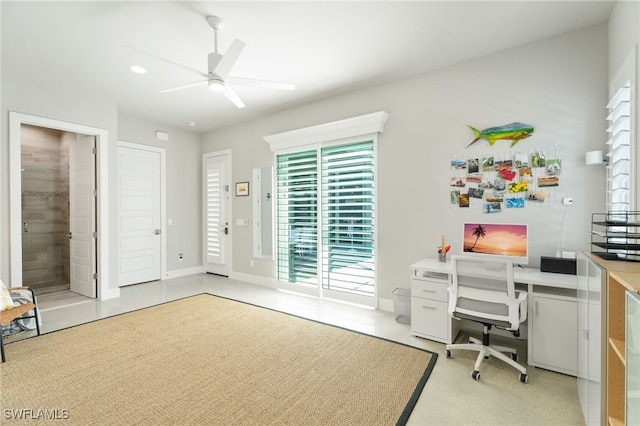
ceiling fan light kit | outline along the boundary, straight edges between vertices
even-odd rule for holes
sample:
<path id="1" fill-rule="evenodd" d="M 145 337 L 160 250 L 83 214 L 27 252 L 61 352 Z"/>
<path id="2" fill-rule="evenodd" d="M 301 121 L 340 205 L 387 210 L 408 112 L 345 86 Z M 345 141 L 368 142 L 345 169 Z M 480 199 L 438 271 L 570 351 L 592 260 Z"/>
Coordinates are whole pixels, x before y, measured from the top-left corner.
<path id="1" fill-rule="evenodd" d="M 208 81 L 208 85 L 209 89 L 215 92 L 222 92 L 225 90 L 225 86 L 223 81 L 219 79 L 211 79 Z"/>
<path id="2" fill-rule="evenodd" d="M 224 26 L 222 19 L 216 16 L 211 15 L 206 17 L 206 21 L 210 27 L 214 30 L 214 52 L 209 53 L 207 59 L 208 68 L 206 73 L 135 48 L 132 49 L 193 73 L 201 77 L 199 81 L 161 90 L 161 93 L 171 92 L 188 88 L 198 85 L 202 85 L 206 83 L 211 91 L 223 93 L 236 107 L 243 108 L 245 105 L 230 85 L 235 84 L 251 87 L 259 87 L 277 89 L 292 90 L 295 86 L 290 84 L 261 80 L 249 79 L 229 76 L 230 72 L 244 49 L 245 43 L 235 38 L 224 55 L 218 53 L 217 38 L 217 31 Z"/>

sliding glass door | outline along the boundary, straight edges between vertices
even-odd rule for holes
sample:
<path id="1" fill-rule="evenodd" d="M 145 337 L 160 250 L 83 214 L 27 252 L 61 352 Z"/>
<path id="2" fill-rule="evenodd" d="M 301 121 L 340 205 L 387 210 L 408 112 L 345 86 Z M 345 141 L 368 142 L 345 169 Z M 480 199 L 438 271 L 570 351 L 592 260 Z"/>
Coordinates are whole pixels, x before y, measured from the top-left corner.
<path id="1" fill-rule="evenodd" d="M 315 295 L 375 306 L 375 179 L 375 153 L 373 140 L 354 143 L 336 144 L 298 152 L 278 154 L 276 158 L 277 204 L 277 277 L 279 287 Z"/>
<path id="2" fill-rule="evenodd" d="M 306 291 L 313 294 L 318 282 L 318 243 L 317 239 L 318 223 L 317 156 L 316 150 L 278 155 L 276 161 L 277 200 L 276 205 L 277 227 L 277 279 L 282 282 L 299 284 L 297 290 L 303 290 L 302 286 L 307 287 Z"/>

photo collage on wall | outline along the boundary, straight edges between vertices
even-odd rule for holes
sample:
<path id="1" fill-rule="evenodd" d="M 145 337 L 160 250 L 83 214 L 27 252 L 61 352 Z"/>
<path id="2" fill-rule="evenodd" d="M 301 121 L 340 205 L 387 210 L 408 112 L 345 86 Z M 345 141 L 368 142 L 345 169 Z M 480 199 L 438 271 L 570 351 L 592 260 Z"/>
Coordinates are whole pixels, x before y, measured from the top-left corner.
<path id="1" fill-rule="evenodd" d="M 555 148 L 549 149 L 535 149 L 528 151 L 518 151 L 503 153 L 491 153 L 473 154 L 466 158 L 451 160 L 450 204 L 463 208 L 475 207 L 482 208 L 485 213 L 498 213 L 505 209 L 523 208 L 534 205 L 539 206 L 549 205 L 549 200 L 559 186 L 562 170 L 560 157 Z"/>

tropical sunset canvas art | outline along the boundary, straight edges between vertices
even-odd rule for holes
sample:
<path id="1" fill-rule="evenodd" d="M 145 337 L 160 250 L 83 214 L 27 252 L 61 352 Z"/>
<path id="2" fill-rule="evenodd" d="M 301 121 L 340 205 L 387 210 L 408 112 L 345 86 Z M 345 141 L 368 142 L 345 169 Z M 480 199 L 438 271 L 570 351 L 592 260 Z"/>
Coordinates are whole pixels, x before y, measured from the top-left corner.
<path id="1" fill-rule="evenodd" d="M 488 254 L 500 255 L 514 257 L 527 257 L 527 226 L 515 224 L 483 224 L 465 223 L 464 228 L 463 250 L 465 253 Z"/>

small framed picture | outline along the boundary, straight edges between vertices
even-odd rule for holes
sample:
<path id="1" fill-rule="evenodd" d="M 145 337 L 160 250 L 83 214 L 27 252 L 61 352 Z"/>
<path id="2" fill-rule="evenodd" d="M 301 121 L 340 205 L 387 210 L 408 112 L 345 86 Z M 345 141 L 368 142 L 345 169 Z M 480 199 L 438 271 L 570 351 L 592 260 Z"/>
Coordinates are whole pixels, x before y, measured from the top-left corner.
<path id="1" fill-rule="evenodd" d="M 237 182 L 236 185 L 236 196 L 248 196 L 249 194 L 249 182 Z"/>

